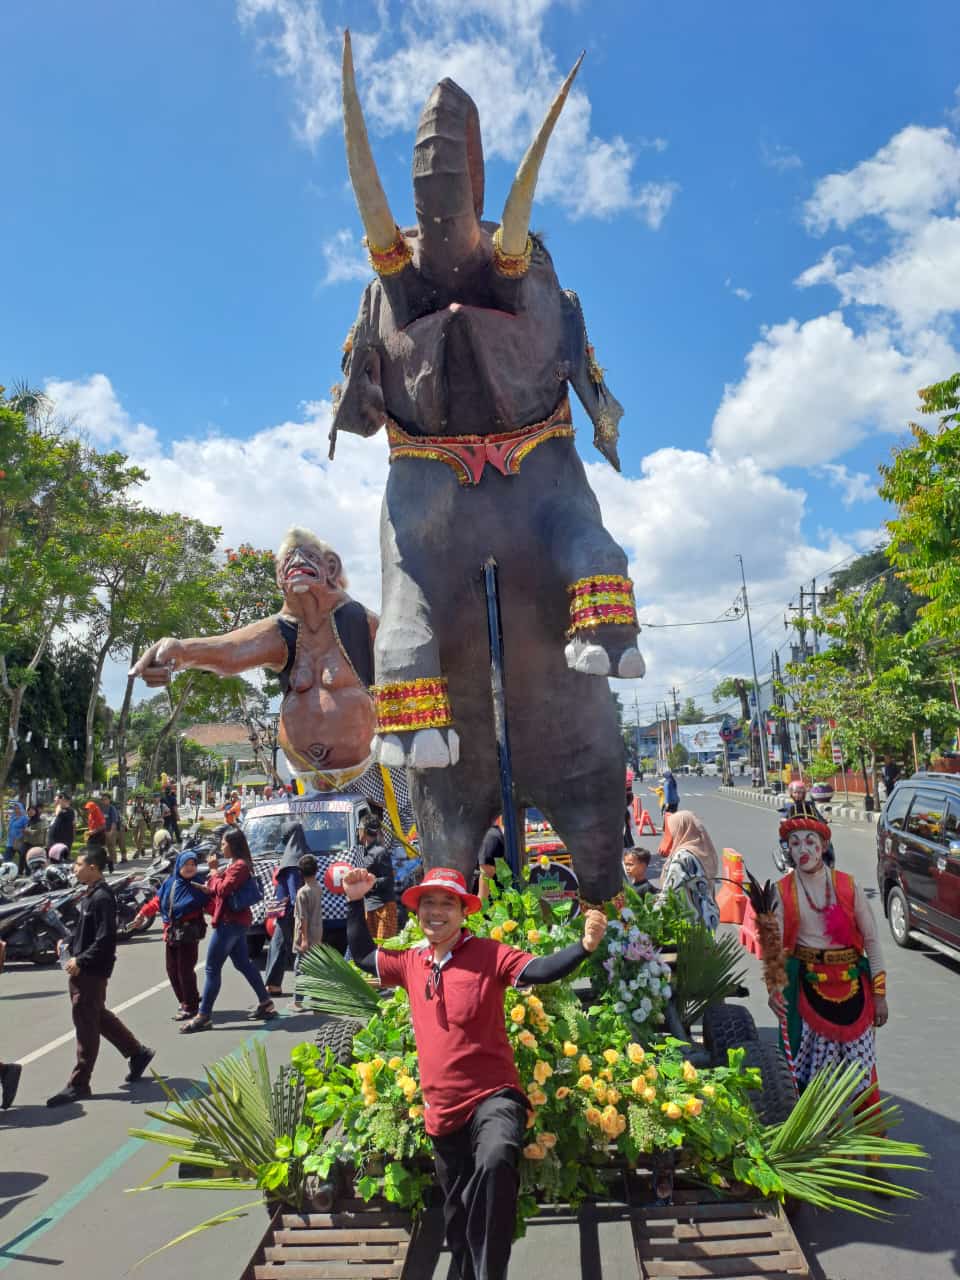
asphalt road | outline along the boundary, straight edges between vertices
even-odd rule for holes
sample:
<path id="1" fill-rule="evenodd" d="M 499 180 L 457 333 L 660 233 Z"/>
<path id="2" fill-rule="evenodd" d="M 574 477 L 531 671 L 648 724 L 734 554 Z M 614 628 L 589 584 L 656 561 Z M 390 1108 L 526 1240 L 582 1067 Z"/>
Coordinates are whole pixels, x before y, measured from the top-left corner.
<path id="1" fill-rule="evenodd" d="M 61 1111 L 47 1111 L 43 1100 L 65 1083 L 73 1058 L 73 1039 L 62 971 L 13 963 L 0 978 L 0 1058 L 26 1061 L 17 1106 L 0 1115 L 0 1278 L 14 1280 L 64 1273 L 74 1280 L 210 1276 L 238 1280 L 266 1225 L 259 1206 L 241 1221 L 203 1234 L 131 1271 L 138 1260 L 206 1217 L 243 1201 L 243 1195 L 187 1192 L 124 1195 L 155 1173 L 165 1158 L 165 1149 L 128 1139 L 129 1127 L 153 1124 L 146 1112 L 163 1104 L 155 1083 L 121 1084 L 127 1065 L 105 1044 L 94 1077 L 94 1099 Z M 960 966 L 932 953 L 898 951 L 890 940 L 887 950 L 891 1019 L 879 1038 L 881 1089 L 899 1100 L 905 1117 L 900 1133 L 923 1143 L 932 1155 L 930 1174 L 923 1179 L 924 1199 L 897 1212 L 891 1224 L 875 1224 L 803 1210 L 794 1226 L 827 1280 L 892 1280 L 909 1274 L 921 1280 L 945 1280 L 960 1273 L 957 1261 L 960 1167 L 956 1158 L 960 1125 L 951 1061 L 960 993 Z M 111 1004 L 140 1038 L 157 1049 L 156 1067 L 174 1087 L 184 1091 L 201 1078 L 203 1065 L 260 1035 L 276 1068 L 297 1042 L 312 1036 L 315 1020 L 307 1015 L 284 1017 L 265 1027 L 245 1021 L 253 996 L 230 967 L 225 973 L 214 1032 L 182 1038 L 169 1020 L 174 1010 L 164 973 L 158 930 L 123 947 L 110 990 Z M 617 1280 L 635 1275 L 629 1231 L 622 1221 L 585 1229 L 569 1222 L 535 1226 L 516 1248 L 511 1273 L 532 1280 L 579 1276 L 586 1280 Z M 735 847 L 758 876 L 771 875 L 775 813 L 720 797 L 714 779 L 681 779 L 681 803 L 704 817 L 718 846 Z M 873 827 L 836 824 L 835 844 L 840 862 L 870 890 L 874 886 Z M 773 1020 L 760 993 L 759 967 L 748 957 L 753 1012 L 764 1032 L 774 1035 Z"/>

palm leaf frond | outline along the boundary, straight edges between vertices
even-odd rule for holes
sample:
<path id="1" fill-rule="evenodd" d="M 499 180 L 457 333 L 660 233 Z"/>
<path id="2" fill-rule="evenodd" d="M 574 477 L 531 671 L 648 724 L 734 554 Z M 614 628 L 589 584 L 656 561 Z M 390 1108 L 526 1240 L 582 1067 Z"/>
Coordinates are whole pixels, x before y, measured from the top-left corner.
<path id="1" fill-rule="evenodd" d="M 853 1063 L 822 1070 L 807 1086 L 787 1120 L 780 1125 L 768 1127 L 764 1133 L 765 1158 L 781 1179 L 785 1194 L 826 1209 L 842 1209 L 874 1219 L 890 1216 L 882 1207 L 852 1197 L 855 1192 L 872 1192 L 902 1199 L 918 1198 L 918 1191 L 872 1176 L 863 1166 L 879 1170 L 921 1171 L 928 1154 L 918 1144 L 886 1138 L 885 1130 L 900 1120 L 897 1105 L 885 1100 L 858 1110 L 855 1102 L 863 1087 L 862 1069 Z"/>
<path id="2" fill-rule="evenodd" d="M 297 996 L 312 1010 L 330 1015 L 368 1019 L 376 1014 L 379 1007 L 378 997 L 359 970 L 331 947 L 322 944 L 310 949 L 303 958 L 297 985 Z"/>
<path id="3" fill-rule="evenodd" d="M 262 1197 L 255 1200 L 222 1212 L 198 1224 L 147 1255 L 135 1264 L 135 1269 L 166 1250 L 193 1237 L 198 1234 L 213 1227 L 231 1222 L 245 1216 L 246 1212 L 264 1204 Z"/>
<path id="4" fill-rule="evenodd" d="M 699 924 L 689 928 L 679 949 L 673 975 L 673 997 L 681 1022 L 687 1027 L 700 1020 L 706 1008 L 736 994 L 743 984 L 746 974 L 743 964 L 744 954 L 735 935 L 714 936 L 710 930 Z"/>

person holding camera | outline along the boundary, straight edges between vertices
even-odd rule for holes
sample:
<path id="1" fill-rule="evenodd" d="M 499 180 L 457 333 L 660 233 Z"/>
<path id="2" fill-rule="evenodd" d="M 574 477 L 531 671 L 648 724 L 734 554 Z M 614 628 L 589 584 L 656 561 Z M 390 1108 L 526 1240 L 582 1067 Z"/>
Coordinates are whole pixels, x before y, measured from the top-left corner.
<path id="1" fill-rule="evenodd" d="M 361 820 L 359 832 L 361 848 L 360 853 L 360 865 L 374 876 L 374 885 L 365 898 L 365 906 L 367 925 L 372 937 L 378 940 L 394 937 L 398 930 L 398 920 L 393 862 L 390 853 L 383 844 L 380 821 L 375 815 L 369 814 Z"/>

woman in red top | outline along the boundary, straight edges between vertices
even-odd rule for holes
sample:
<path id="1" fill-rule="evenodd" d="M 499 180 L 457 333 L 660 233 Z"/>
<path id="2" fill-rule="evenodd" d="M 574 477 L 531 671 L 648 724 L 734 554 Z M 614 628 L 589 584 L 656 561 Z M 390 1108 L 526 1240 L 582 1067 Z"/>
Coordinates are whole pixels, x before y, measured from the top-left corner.
<path id="1" fill-rule="evenodd" d="M 251 1019 L 272 1019 L 278 1015 L 259 972 L 250 957 L 247 944 L 246 931 L 252 922 L 252 914 L 249 906 L 236 911 L 231 905 L 231 898 L 254 874 L 252 858 L 245 835 L 236 827 L 223 832 L 220 851 L 230 860 L 225 870 L 220 871 L 218 857 L 213 853 L 208 860 L 212 873 L 203 889 L 211 895 L 212 904 L 211 917 L 213 927 L 205 961 L 205 983 L 198 1014 L 180 1027 L 182 1034 L 210 1029 L 213 1006 L 220 991 L 222 970 L 228 958 L 249 983 L 258 998 L 258 1005 L 251 1013 Z"/>

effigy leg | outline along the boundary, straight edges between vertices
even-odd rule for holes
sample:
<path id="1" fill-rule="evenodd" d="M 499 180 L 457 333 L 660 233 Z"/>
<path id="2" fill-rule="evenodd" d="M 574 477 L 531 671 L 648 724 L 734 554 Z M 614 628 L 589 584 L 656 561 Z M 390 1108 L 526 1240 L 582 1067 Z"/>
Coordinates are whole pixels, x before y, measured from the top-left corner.
<path id="1" fill-rule="evenodd" d="M 565 656 L 569 668 L 584 674 L 638 679 L 645 674 L 645 664 L 637 646 L 638 628 L 632 582 L 626 575 L 627 563 L 625 554 L 602 525 L 599 508 L 591 491 L 586 490 L 580 503 L 572 506 L 569 500 L 553 499 L 545 503 L 538 514 L 554 562 L 565 581 L 569 597 L 570 619 Z"/>
<path id="2" fill-rule="evenodd" d="M 446 679 L 442 677 L 437 640 L 432 624 L 430 607 L 419 583 L 404 569 L 390 518 L 385 513 L 381 530 L 383 606 L 375 644 L 376 685 L 371 689 L 377 714 L 376 734 L 370 747 L 375 759 L 384 766 L 417 770 L 441 768 L 456 764 L 459 754 L 459 739 L 454 729 Z"/>

